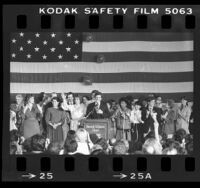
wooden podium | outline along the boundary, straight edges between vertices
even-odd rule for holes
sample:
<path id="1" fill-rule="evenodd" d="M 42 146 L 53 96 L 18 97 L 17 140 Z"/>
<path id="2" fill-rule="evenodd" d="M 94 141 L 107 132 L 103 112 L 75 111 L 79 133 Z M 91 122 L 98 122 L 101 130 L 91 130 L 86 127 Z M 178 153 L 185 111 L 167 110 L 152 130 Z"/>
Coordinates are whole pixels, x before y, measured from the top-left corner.
<path id="1" fill-rule="evenodd" d="M 110 136 L 110 132 L 112 125 L 111 120 L 109 119 L 86 119 L 82 121 L 81 124 L 89 133 L 90 134 L 97 134 L 97 135 L 106 139 L 108 139 L 112 136 Z"/>

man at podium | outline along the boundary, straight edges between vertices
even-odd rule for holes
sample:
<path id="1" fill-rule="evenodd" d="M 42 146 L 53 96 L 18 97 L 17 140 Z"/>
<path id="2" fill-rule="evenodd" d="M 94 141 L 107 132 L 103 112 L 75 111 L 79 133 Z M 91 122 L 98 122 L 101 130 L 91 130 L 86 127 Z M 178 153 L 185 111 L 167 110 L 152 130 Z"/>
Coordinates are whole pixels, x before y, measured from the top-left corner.
<path id="1" fill-rule="evenodd" d="M 103 119 L 108 118 L 110 117 L 110 113 L 107 106 L 105 102 L 102 101 L 102 94 L 101 92 L 97 92 L 95 95 L 95 102 L 92 103 L 88 105 L 86 113 L 86 118 L 89 119 Z"/>

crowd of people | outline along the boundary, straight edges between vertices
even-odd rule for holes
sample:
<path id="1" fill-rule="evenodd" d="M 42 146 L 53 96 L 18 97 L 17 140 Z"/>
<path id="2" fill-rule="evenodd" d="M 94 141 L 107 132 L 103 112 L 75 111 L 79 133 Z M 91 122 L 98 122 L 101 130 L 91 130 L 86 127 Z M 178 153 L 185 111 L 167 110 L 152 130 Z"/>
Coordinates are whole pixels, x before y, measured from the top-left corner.
<path id="1" fill-rule="evenodd" d="M 163 103 L 162 98 L 151 93 L 148 97 L 134 98 L 130 96 L 123 97 L 116 101 L 112 99 L 108 101 L 103 101 L 103 94 L 95 89 L 90 96 L 81 96 L 71 92 L 58 94 L 56 93 L 47 94 L 43 92 L 37 97 L 33 95 L 29 94 L 24 97 L 20 94 L 16 94 L 16 101 L 10 105 L 10 154 L 23 154 L 44 153 L 62 155 L 66 154 L 71 155 L 80 154 L 84 155 L 115 154 L 121 155 L 136 154 L 152 154 L 175 155 L 192 154 L 193 150 L 194 114 L 193 113 L 193 102 L 189 101 L 184 97 L 180 98 L 180 103 L 176 103 L 172 98 Z M 86 119 L 110 119 L 113 132 L 112 137 L 106 139 L 100 135 L 93 133 L 87 131 L 82 122 Z"/>

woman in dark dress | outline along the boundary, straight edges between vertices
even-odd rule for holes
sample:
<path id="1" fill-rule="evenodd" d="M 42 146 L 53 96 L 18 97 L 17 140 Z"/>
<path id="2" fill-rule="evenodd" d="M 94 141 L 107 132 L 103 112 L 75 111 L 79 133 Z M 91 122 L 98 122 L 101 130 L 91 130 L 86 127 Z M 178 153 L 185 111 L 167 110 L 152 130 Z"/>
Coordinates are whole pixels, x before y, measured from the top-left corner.
<path id="1" fill-rule="evenodd" d="M 66 122 L 66 115 L 65 111 L 62 110 L 58 107 L 59 103 L 58 99 L 59 98 L 56 97 L 52 98 L 52 103 L 53 107 L 47 109 L 47 111 L 45 117 L 46 122 L 47 126 L 47 138 L 51 139 L 50 140 L 50 144 L 52 142 L 60 142 L 60 143 L 64 141 L 63 129 L 62 126 L 64 126 Z"/>
<path id="2" fill-rule="evenodd" d="M 21 133 L 22 135 L 25 139 L 29 138 L 34 135 L 39 134 L 41 133 L 40 128 L 39 121 L 40 121 L 42 117 L 42 113 L 34 102 L 34 96 L 32 95 L 27 95 L 26 97 L 26 101 L 22 116 L 23 116 L 23 121 L 21 129 Z"/>

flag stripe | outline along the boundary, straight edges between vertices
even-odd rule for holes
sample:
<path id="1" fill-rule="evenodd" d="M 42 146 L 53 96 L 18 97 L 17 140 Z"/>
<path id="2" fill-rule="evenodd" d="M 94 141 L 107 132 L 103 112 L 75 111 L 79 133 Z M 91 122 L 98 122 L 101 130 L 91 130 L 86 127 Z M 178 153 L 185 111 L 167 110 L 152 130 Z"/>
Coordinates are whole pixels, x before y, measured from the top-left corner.
<path id="1" fill-rule="evenodd" d="M 93 83 L 108 83 L 129 82 L 184 82 L 193 81 L 193 72 L 177 73 L 146 73 L 129 72 L 125 73 L 74 73 L 11 73 L 10 78 L 11 82 L 28 83 L 50 83 L 77 82 L 82 82 L 84 76 L 89 76 L 91 79 Z"/>
<path id="2" fill-rule="evenodd" d="M 69 37 L 63 33 L 55 33 L 55 37 L 50 33 L 41 33 L 41 39 L 48 41 L 49 44 L 39 43 L 34 34 L 25 33 L 24 38 L 17 35 L 12 40 L 11 59 L 16 61 L 10 63 L 10 80 L 11 82 L 10 87 L 11 93 L 38 93 L 43 91 L 48 93 L 55 92 L 66 92 L 71 91 L 77 93 L 89 93 L 95 89 L 99 90 L 107 95 L 115 93 L 115 96 L 123 94 L 131 94 L 135 95 L 139 94 L 158 93 L 163 94 L 167 96 L 187 94 L 191 96 L 193 91 L 193 33 L 171 33 L 167 32 L 157 33 L 130 33 L 121 32 L 91 33 L 91 38 L 83 37 L 81 33 L 74 33 Z M 89 76 L 94 84 L 91 85 L 84 85 L 83 80 L 84 76 Z M 97 62 L 99 55 L 104 55 L 104 63 Z M 36 48 L 35 45 L 39 45 L 41 52 L 35 52 Z M 23 54 L 18 48 L 23 44 L 24 48 Z M 47 53 L 47 59 L 42 58 L 43 53 Z M 33 44 L 27 44 L 30 37 Z M 53 47 L 57 49 L 52 54 Z M 70 47 L 71 51 L 67 51 Z M 87 33 L 82 34 L 87 35 Z"/>
<path id="3" fill-rule="evenodd" d="M 175 52 L 192 51 L 193 49 L 193 41 L 177 41 L 169 42 L 141 41 L 121 41 L 119 42 L 83 42 L 83 52 L 128 52 L 132 51 L 137 52 Z"/>
<path id="4" fill-rule="evenodd" d="M 10 85 L 10 89 L 11 93 L 37 93 L 42 91 L 49 92 L 55 92 L 53 91 L 60 92 L 68 91 L 88 93 L 95 89 L 99 90 L 104 93 L 130 93 L 170 93 L 175 92 L 173 93 L 186 92 L 192 92 L 193 90 L 193 82 L 184 82 L 162 83 L 150 83 L 140 82 L 134 83 L 130 82 L 122 83 L 95 83 L 91 85 L 85 85 L 81 83 L 68 82 L 64 83 L 13 83 L 13 81 Z"/>
<path id="5" fill-rule="evenodd" d="M 74 72 L 78 72 L 83 73 L 81 72 L 90 73 L 116 73 L 131 72 L 129 71 L 136 72 L 153 72 L 157 73 L 178 72 L 188 72 L 193 71 L 193 61 L 189 61 L 167 62 L 147 62 L 149 61 L 143 62 L 130 61 L 128 62 L 115 62 L 97 63 L 79 62 L 81 63 L 75 62 L 44 62 L 46 63 L 39 62 L 35 63 L 17 62 L 11 62 L 10 65 L 10 72 L 13 73 L 61 73 L 65 72 L 67 73 Z"/>
<path id="6" fill-rule="evenodd" d="M 193 34 L 188 32 L 186 33 L 171 33 L 170 31 L 170 35 L 168 32 L 141 32 L 123 32 L 123 34 L 120 32 L 96 32 L 92 33 L 92 41 L 101 41 L 99 42 L 106 41 L 162 41 L 182 41 L 193 40 Z M 86 39 L 89 33 L 84 33 L 85 37 L 83 37 L 83 40 L 86 41 Z"/>
<path id="7" fill-rule="evenodd" d="M 82 55 L 82 60 L 88 62 L 96 62 L 99 55 L 103 55 L 105 58 L 105 63 L 108 62 L 115 62 L 134 61 L 151 61 L 164 62 L 185 61 L 189 61 L 193 60 L 193 52 L 119 52 L 115 53 L 109 52 L 100 53 L 90 52 L 84 52 Z"/>

